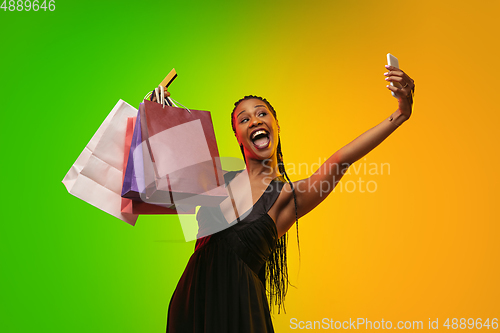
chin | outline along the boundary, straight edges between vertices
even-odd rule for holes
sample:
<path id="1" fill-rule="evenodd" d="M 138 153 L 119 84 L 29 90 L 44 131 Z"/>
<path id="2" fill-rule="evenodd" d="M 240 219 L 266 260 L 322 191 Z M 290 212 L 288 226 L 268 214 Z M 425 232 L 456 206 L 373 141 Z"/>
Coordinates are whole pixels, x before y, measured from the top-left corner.
<path id="1" fill-rule="evenodd" d="M 253 159 L 263 160 L 270 159 L 277 153 L 277 147 L 268 147 L 268 148 L 260 150 L 259 150 L 255 148 L 252 149 L 251 155 Z"/>

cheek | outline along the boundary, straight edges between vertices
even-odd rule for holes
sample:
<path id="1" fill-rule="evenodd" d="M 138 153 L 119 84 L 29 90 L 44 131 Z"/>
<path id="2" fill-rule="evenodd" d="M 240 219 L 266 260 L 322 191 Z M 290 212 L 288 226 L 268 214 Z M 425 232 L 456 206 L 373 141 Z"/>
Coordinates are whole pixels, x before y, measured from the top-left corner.
<path id="1" fill-rule="evenodd" d="M 233 131 L 236 138 L 237 140 L 239 136 L 239 124 L 237 122 L 233 122 Z"/>
<path id="2" fill-rule="evenodd" d="M 273 128 L 274 136 L 277 137 L 278 137 L 279 133 L 279 131 L 278 127 L 276 123 L 274 123 Z"/>
<path id="3" fill-rule="evenodd" d="M 235 137 L 238 142 L 238 143 L 242 143 L 242 139 L 241 132 L 238 128 L 237 126 L 236 128 Z"/>

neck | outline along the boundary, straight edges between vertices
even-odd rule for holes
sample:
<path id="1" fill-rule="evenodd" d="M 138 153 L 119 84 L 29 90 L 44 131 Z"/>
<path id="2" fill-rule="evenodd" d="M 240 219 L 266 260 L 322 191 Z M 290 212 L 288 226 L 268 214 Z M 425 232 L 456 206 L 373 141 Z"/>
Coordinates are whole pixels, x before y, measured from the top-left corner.
<path id="1" fill-rule="evenodd" d="M 276 153 L 270 159 L 262 160 L 247 158 L 246 165 L 246 169 L 250 178 L 255 179 L 267 178 L 273 179 L 280 176 Z"/>

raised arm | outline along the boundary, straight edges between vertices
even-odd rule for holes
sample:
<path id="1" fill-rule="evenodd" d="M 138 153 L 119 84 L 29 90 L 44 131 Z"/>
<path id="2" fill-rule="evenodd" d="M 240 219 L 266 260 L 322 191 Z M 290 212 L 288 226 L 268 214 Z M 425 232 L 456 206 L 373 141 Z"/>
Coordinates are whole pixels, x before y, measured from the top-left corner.
<path id="1" fill-rule="evenodd" d="M 297 214 L 299 218 L 308 213 L 325 199 L 333 190 L 350 166 L 380 144 L 404 122 L 410 118 L 412 112 L 414 81 L 401 70 L 387 65 L 388 72 L 384 74 L 388 82 L 397 82 L 401 84 L 401 89 L 390 85 L 386 86 L 389 90 L 394 91 L 398 98 L 398 108 L 393 114 L 340 149 L 321 165 L 319 169 L 308 178 L 293 182 L 297 203 Z M 279 236 L 285 233 L 295 222 L 295 206 L 290 185 L 286 184 L 280 197 L 276 203 L 275 217 Z"/>

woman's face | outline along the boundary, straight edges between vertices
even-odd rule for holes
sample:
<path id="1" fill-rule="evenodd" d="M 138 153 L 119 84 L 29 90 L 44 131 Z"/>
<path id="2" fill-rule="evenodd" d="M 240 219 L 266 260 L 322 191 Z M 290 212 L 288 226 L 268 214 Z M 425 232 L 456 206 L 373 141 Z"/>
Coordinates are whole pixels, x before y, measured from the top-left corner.
<path id="1" fill-rule="evenodd" d="M 239 103 L 234 113 L 234 121 L 236 132 L 236 137 L 239 143 L 243 145 L 246 160 L 250 158 L 259 160 L 270 159 L 276 153 L 278 142 L 278 136 L 279 126 L 271 111 L 267 107 L 266 103 L 258 99 L 248 99 Z"/>

